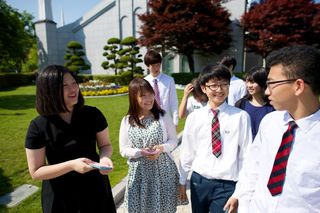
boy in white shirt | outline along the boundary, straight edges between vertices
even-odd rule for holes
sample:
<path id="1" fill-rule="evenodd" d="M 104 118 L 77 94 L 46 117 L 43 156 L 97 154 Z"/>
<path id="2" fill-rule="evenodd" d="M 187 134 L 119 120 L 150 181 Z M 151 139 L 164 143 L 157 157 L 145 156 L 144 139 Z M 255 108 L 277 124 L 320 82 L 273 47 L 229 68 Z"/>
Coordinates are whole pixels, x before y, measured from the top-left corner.
<path id="1" fill-rule="evenodd" d="M 302 45 L 296 45 L 283 48 L 273 52 L 267 57 L 267 65 L 270 70 L 268 76 L 266 95 L 269 96 L 270 103 L 277 111 L 270 113 L 264 117 L 260 125 L 258 133 L 248 154 L 248 158 L 234 193 L 225 206 L 231 212 L 236 212 L 237 204 L 239 198 L 239 213 L 275 213 L 280 212 L 313 213 L 320 212 L 320 138 L 320 104 L 319 100 L 320 90 L 320 51 L 313 47 Z"/>
<path id="2" fill-rule="evenodd" d="M 251 125 L 249 115 L 244 111 L 229 105 L 225 101 L 228 95 L 229 84 L 231 75 L 227 68 L 222 65 L 209 65 L 199 74 L 199 81 L 202 91 L 208 96 L 208 104 L 204 107 L 195 111 L 188 116 L 185 125 L 180 152 L 180 190 L 179 194 L 181 202 L 186 200 L 186 182 L 189 171 L 193 170 L 190 182 L 192 213 L 206 213 L 210 212 L 219 213 L 224 213 L 223 208 L 229 197 L 233 194 L 238 175 L 242 167 L 248 145 L 252 142 Z"/>
<path id="3" fill-rule="evenodd" d="M 236 102 L 246 95 L 247 92 L 245 82 L 241 79 L 237 77 L 233 74 L 233 72 L 236 66 L 236 60 L 234 57 L 230 56 L 224 56 L 220 61 L 218 64 L 221 64 L 227 67 L 229 70 L 231 74 L 230 84 L 228 97 L 227 99 L 227 103 L 230 105 L 234 106 Z"/>
<path id="4" fill-rule="evenodd" d="M 175 85 L 174 79 L 167 75 L 160 72 L 162 60 L 161 55 L 156 51 L 151 49 L 147 51 L 144 57 L 144 62 L 147 67 L 151 73 L 144 78 L 150 83 L 153 88 L 155 92 L 156 100 L 162 109 L 166 112 L 172 116 L 173 122 L 176 127 L 178 126 L 178 100 Z"/>

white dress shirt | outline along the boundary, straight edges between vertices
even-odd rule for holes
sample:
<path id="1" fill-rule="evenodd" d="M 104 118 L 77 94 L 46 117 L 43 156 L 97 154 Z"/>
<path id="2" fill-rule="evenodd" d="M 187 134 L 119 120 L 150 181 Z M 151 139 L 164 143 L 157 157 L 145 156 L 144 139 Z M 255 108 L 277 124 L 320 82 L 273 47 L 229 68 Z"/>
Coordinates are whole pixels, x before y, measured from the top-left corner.
<path id="1" fill-rule="evenodd" d="M 229 105 L 234 106 L 236 102 L 237 101 L 246 95 L 247 92 L 245 82 L 241 79 L 233 75 L 230 80 L 230 84 L 228 97 L 227 101 Z"/>
<path id="2" fill-rule="evenodd" d="M 237 181 L 239 172 L 243 166 L 243 162 L 247 149 L 252 141 L 251 124 L 249 115 L 244 111 L 224 103 L 217 108 L 220 110 L 218 117 L 220 125 L 220 129 L 222 146 L 222 154 L 217 158 L 212 154 L 211 131 L 211 127 L 213 115 L 209 104 L 204 107 L 193 112 L 188 116 L 185 125 L 180 152 L 180 178 L 179 183 L 185 185 L 189 171 L 192 170 L 198 173 L 202 176 L 209 179 L 217 179 Z"/>
<path id="3" fill-rule="evenodd" d="M 263 119 L 260 125 L 258 133 L 249 151 L 245 166 L 240 175 L 240 179 L 237 185 L 233 196 L 240 198 L 239 203 L 239 213 L 298 213 L 313 213 L 320 212 L 320 109 L 317 112 L 305 118 L 301 119 L 295 121 L 298 126 L 296 130 L 293 144 L 287 166 L 285 180 L 282 193 L 276 196 L 272 196 L 267 187 L 268 182 L 276 155 L 282 139 L 283 133 L 287 130 L 289 121 L 293 119 L 286 111 L 277 111 L 267 114 Z"/>
<path id="4" fill-rule="evenodd" d="M 166 74 L 160 73 L 156 78 L 158 82 L 158 86 L 160 95 L 161 108 L 171 115 L 174 125 L 177 126 L 178 124 L 178 100 L 175 85 L 174 79 Z M 145 79 L 152 85 L 150 86 L 154 87 L 154 81 L 152 80 L 156 79 L 150 74 L 145 77 Z"/>
<path id="5" fill-rule="evenodd" d="M 119 135 L 119 143 L 120 153 L 122 157 L 133 158 L 138 158 L 142 156 L 141 154 L 141 150 L 138 148 L 133 148 L 131 141 L 129 141 L 128 136 L 128 131 L 130 127 L 128 116 L 126 116 L 122 119 L 121 123 Z M 163 134 L 163 142 L 164 152 L 167 152 L 172 159 L 171 151 L 177 146 L 177 140 L 176 129 L 173 123 L 171 118 L 166 113 L 163 117 L 161 115 L 159 119 Z"/>

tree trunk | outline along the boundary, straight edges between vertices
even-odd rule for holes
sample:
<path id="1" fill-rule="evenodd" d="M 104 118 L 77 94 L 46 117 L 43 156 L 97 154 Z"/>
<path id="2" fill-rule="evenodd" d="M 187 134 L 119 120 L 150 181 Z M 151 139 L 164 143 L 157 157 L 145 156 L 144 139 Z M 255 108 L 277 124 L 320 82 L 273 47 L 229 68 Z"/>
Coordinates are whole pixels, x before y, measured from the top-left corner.
<path id="1" fill-rule="evenodd" d="M 185 55 L 187 56 L 189 67 L 191 73 L 194 73 L 194 61 L 193 56 L 194 55 L 190 54 Z"/>

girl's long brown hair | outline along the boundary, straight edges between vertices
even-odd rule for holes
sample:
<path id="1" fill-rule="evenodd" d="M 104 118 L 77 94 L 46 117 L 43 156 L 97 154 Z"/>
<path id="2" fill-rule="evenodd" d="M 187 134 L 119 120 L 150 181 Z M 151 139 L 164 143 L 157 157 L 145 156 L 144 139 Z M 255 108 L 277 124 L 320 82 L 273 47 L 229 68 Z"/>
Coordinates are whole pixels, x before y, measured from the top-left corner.
<path id="1" fill-rule="evenodd" d="M 129 124 L 133 126 L 137 125 L 138 126 L 144 128 L 144 125 L 140 122 L 138 112 L 139 114 L 140 107 L 137 100 L 139 94 L 140 95 L 148 92 L 154 95 L 154 91 L 152 87 L 148 81 L 142 78 L 134 78 L 129 84 L 129 107 L 127 115 L 129 115 Z M 162 115 L 166 112 L 160 108 L 160 107 L 155 100 L 152 108 L 151 112 L 156 120 L 159 120 L 160 115 Z"/>

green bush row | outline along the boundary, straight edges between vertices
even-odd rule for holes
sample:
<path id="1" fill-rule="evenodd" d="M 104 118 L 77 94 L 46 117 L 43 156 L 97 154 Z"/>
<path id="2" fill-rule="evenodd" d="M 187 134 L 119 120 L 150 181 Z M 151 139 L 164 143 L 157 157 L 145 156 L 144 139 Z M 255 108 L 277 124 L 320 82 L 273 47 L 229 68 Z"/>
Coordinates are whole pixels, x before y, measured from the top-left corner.
<path id="1" fill-rule="evenodd" d="M 199 74 L 200 73 L 172 73 L 171 75 L 174 79 L 175 80 L 175 84 L 177 84 L 186 85 L 192 81 L 192 79 L 197 78 Z"/>
<path id="2" fill-rule="evenodd" d="M 31 84 L 35 82 L 35 73 L 0 73 L 0 89 L 18 86 Z"/>
<path id="3" fill-rule="evenodd" d="M 18 86 L 23 85 L 34 84 L 35 80 L 36 73 L 0 73 L 0 89 Z M 102 75 L 80 74 L 78 75 L 78 79 L 80 83 L 85 82 L 91 80 L 99 80 L 110 83 L 115 83 L 121 85 L 128 85 L 131 79 L 131 72 L 126 72 L 119 75 Z M 176 84 L 186 85 L 192 81 L 192 79 L 197 77 L 200 73 L 172 73 L 171 75 L 174 79 Z M 235 73 L 236 76 L 243 79 L 245 72 Z M 145 77 L 139 74 L 135 74 L 134 77 Z"/>
<path id="4" fill-rule="evenodd" d="M 24 85 L 30 85 L 35 83 L 36 75 L 36 73 L 0 73 L 0 89 L 19 86 Z M 82 74 L 78 74 L 78 79 L 80 83 L 85 82 L 91 80 L 100 80 L 109 83 L 115 83 L 121 85 L 128 85 L 131 79 L 131 74 L 130 72 L 126 72 L 120 75 L 100 75 Z M 135 74 L 134 77 L 143 77 L 145 76 L 139 74 Z"/>

